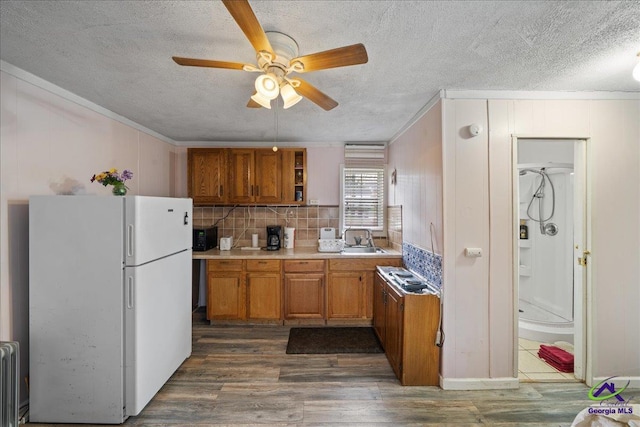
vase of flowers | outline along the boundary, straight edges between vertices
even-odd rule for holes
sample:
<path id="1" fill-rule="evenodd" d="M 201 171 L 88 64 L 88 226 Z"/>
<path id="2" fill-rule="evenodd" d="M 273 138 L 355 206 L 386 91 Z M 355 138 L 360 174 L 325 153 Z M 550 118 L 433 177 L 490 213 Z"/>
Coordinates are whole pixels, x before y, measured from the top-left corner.
<path id="1" fill-rule="evenodd" d="M 129 170 L 124 170 L 120 175 L 117 170 L 113 168 L 108 171 L 103 172 L 93 175 L 90 181 L 92 182 L 96 181 L 104 186 L 111 185 L 113 186 L 112 193 L 113 195 L 122 196 L 126 195 L 128 188 L 125 184 L 126 180 L 132 179 L 133 173 Z"/>

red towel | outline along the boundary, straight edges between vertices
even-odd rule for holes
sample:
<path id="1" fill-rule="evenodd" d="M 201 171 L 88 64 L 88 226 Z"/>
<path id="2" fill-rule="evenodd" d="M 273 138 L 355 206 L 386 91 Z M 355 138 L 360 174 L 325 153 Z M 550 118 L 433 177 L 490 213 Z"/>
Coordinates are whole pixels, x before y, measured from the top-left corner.
<path id="1" fill-rule="evenodd" d="M 574 369 L 574 356 L 571 354 L 557 347 L 551 346 L 541 345 L 538 354 L 539 357 L 553 367 L 562 372 L 571 373 Z"/>

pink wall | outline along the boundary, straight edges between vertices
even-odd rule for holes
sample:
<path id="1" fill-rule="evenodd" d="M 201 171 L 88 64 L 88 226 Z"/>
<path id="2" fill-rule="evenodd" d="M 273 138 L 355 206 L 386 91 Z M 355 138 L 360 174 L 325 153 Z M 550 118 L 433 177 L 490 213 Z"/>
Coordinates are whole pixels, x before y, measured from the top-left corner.
<path id="1" fill-rule="evenodd" d="M 392 185 L 388 179 L 388 205 L 403 205 L 403 241 L 431 251 L 430 223 L 434 223 L 434 249 L 436 254 L 442 254 L 443 234 L 443 215 L 442 194 L 443 176 L 442 153 L 442 119 L 441 102 L 439 102 L 402 134 L 389 145 L 388 176 L 395 168 L 397 175 L 397 185 Z"/>
<path id="2" fill-rule="evenodd" d="M 1 188 L 0 207 L 0 264 L 0 340 L 19 340 L 22 347 L 22 371 L 28 369 L 28 213 L 28 196 L 38 194 L 88 194 L 109 195 L 110 189 L 89 181 L 93 174 L 110 168 L 131 169 L 134 173 L 133 180 L 126 182 L 131 194 L 169 196 L 174 194 L 175 186 L 172 174 L 175 169 L 175 147 L 154 137 L 3 71 L 0 75 L 1 108 L 0 123 Z"/>
<path id="3" fill-rule="evenodd" d="M 307 177 L 309 200 L 313 199 L 318 200 L 319 205 L 330 205 L 335 206 L 339 205 L 340 187 L 340 164 L 344 164 L 344 148 L 342 144 L 340 146 L 320 147 L 317 146 L 313 147 L 307 146 L 307 162 L 308 172 Z"/>
<path id="4" fill-rule="evenodd" d="M 445 99 L 438 103 L 389 146 L 389 170 L 397 169 L 397 185 L 389 187 L 389 204 L 403 205 L 404 241 L 429 249 L 427 223 L 434 221 L 437 231 L 436 252 L 444 253 L 444 329 L 447 337 L 443 348 L 441 373 L 445 388 L 489 388 L 514 386 L 514 344 L 515 330 L 513 262 L 514 235 L 512 193 L 512 136 L 587 139 L 589 152 L 591 224 L 591 263 L 589 272 L 593 292 L 588 299 L 594 303 L 587 313 L 590 332 L 586 357 L 592 368 L 587 381 L 612 375 L 624 376 L 640 381 L 640 288 L 640 106 L 639 100 L 523 100 Z M 483 257 L 467 258 L 463 254 L 466 247 L 482 247 Z M 478 137 L 469 134 L 469 124 L 480 124 L 484 130 Z"/>
<path id="5" fill-rule="evenodd" d="M 588 310 L 590 333 L 588 338 L 587 363 L 592 365 L 591 379 L 612 375 L 627 376 L 640 381 L 640 311 L 636 309 L 640 298 L 640 175 L 640 100 L 517 101 L 444 99 L 444 154 L 445 244 L 444 259 L 445 317 L 444 322 L 447 339 L 443 351 L 442 376 L 449 379 L 499 378 L 513 375 L 514 320 L 513 291 L 512 213 L 511 136 L 586 138 L 589 152 L 591 212 L 591 263 L 587 274 L 591 277 L 593 309 Z M 482 247 L 483 258 L 466 259 L 461 255 L 466 246 Z M 485 133 L 472 139 L 465 133 L 469 125 L 474 122 L 483 125 Z"/>

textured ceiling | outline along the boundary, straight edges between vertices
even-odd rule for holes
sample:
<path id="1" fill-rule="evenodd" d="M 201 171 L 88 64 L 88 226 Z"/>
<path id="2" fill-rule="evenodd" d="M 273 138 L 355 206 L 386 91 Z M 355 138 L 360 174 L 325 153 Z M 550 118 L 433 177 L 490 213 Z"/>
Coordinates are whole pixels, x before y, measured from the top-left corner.
<path id="1" fill-rule="evenodd" d="M 377 141 L 390 139 L 440 90 L 617 91 L 640 91 L 640 84 L 630 76 L 640 47 L 640 1 L 321 1 L 254 1 L 250 3 L 265 31 L 281 31 L 296 39 L 302 55 L 362 42 L 370 55 L 368 64 L 307 73 L 303 78 L 339 102 L 339 106 L 328 113 L 306 99 L 290 109 L 277 111 L 278 141 L 328 142 L 347 141 Z M 241 71 L 177 66 L 170 57 L 177 56 L 255 63 L 255 52 L 220 1 L 0 1 L 0 59 L 48 81 L 176 141 L 274 141 L 276 110 L 246 108 L 256 74 Z"/>

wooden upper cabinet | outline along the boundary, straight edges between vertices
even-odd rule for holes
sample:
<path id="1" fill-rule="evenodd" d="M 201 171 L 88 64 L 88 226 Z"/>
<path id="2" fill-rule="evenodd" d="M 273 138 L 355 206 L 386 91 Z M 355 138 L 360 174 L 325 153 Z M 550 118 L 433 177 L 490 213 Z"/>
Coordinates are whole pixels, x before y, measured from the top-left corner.
<path id="1" fill-rule="evenodd" d="M 278 150 L 255 148 L 189 148 L 188 153 L 188 176 L 189 196 L 193 198 L 195 204 L 251 204 L 255 203 L 268 204 L 305 204 L 307 200 L 306 189 L 306 148 L 287 148 Z"/>
<path id="2" fill-rule="evenodd" d="M 228 161 L 230 184 L 230 189 L 228 199 L 229 203 L 252 203 L 254 200 L 254 179 L 255 161 L 254 154 L 255 150 L 251 149 L 229 149 Z"/>
<path id="3" fill-rule="evenodd" d="M 218 204 L 225 203 L 226 199 L 227 185 L 227 168 L 226 150 L 218 148 L 205 148 L 201 149 L 188 149 L 188 193 L 195 204 Z"/>
<path id="4" fill-rule="evenodd" d="M 307 201 L 306 183 L 307 179 L 306 154 L 306 149 L 300 148 L 286 148 L 281 150 L 282 154 L 282 203 L 293 204 L 305 204 Z"/>
<path id="5" fill-rule="evenodd" d="M 279 203 L 282 199 L 281 195 L 282 191 L 282 154 L 279 150 L 275 152 L 271 149 L 257 149 L 255 152 L 255 202 L 260 203 Z"/>

